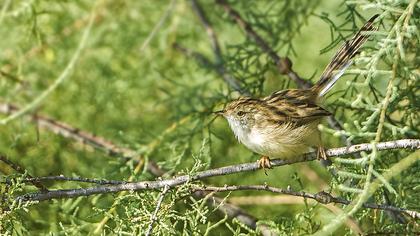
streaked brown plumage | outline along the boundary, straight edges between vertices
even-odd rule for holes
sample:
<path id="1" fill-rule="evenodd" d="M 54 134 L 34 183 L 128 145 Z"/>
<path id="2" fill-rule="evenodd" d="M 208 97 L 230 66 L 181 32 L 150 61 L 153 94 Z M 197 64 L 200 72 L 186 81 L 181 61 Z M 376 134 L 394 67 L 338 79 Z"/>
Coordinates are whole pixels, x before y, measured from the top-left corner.
<path id="1" fill-rule="evenodd" d="M 243 97 L 229 103 L 224 110 L 218 113 L 225 117 L 238 140 L 251 150 L 266 157 L 272 157 L 285 159 L 295 157 L 303 153 L 308 152 L 311 147 L 322 147 L 320 134 L 317 128 L 323 117 L 331 115 L 330 113 L 319 105 L 323 96 L 330 90 L 337 80 L 351 64 L 351 60 L 356 54 L 369 35 L 361 33 L 365 31 L 373 31 L 377 28 L 373 26 L 373 22 L 378 15 L 375 15 L 348 41 L 341 47 L 326 68 L 322 74 L 319 81 L 310 89 L 289 89 L 276 92 L 264 98 L 259 99 L 247 97 Z M 269 167 L 267 160 L 263 160 L 262 167 Z"/>

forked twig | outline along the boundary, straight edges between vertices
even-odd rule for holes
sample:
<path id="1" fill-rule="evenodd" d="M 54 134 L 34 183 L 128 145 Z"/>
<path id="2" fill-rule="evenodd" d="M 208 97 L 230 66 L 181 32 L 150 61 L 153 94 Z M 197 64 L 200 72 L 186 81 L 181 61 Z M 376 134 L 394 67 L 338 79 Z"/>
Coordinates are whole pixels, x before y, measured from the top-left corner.
<path id="1" fill-rule="evenodd" d="M 155 210 L 151 217 L 149 226 L 147 230 L 145 235 L 147 236 L 151 235 L 153 229 L 153 225 L 154 223 L 157 219 L 157 215 L 163 201 L 165 194 L 168 192 L 169 188 L 168 186 L 165 186 L 162 192 L 160 193 Z"/>

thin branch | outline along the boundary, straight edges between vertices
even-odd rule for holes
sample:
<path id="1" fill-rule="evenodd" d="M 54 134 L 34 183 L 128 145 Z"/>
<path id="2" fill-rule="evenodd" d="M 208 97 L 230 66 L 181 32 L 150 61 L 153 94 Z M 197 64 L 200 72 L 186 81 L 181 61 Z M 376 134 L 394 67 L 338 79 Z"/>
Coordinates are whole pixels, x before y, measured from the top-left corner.
<path id="1" fill-rule="evenodd" d="M 62 181 L 77 182 L 92 183 L 100 185 L 119 184 L 130 183 L 131 181 L 108 180 L 102 179 L 93 179 L 81 177 L 68 177 L 61 175 L 57 176 L 52 176 L 36 177 L 32 177 L 26 178 L 21 181 L 26 182 L 30 182 L 34 181 L 38 182 L 49 181 Z"/>
<path id="2" fill-rule="evenodd" d="M 151 235 L 153 229 L 153 225 L 154 223 L 157 219 L 157 215 L 163 201 L 165 195 L 168 191 L 169 190 L 169 186 L 165 186 L 163 190 L 160 194 L 155 210 L 151 217 L 149 226 L 145 235 L 147 236 Z"/>
<path id="3" fill-rule="evenodd" d="M 244 95 L 250 96 L 251 95 L 249 91 L 242 87 L 240 81 L 239 81 L 229 73 L 227 71 L 224 65 L 223 57 L 221 52 L 220 45 L 218 41 L 217 36 L 210 22 L 203 9 L 197 0 L 191 0 L 192 6 L 195 13 L 198 17 L 203 26 L 206 30 L 206 32 L 210 40 L 215 58 L 216 60 L 214 64 L 217 71 L 231 88 L 239 92 Z"/>
<path id="4" fill-rule="evenodd" d="M 144 181 L 132 183 L 128 183 L 106 186 L 99 186 L 87 188 L 56 190 L 50 191 L 46 193 L 31 193 L 19 196 L 16 200 L 25 201 L 41 201 L 62 198 L 72 198 L 82 196 L 87 196 L 96 194 L 120 192 L 121 191 L 156 190 L 167 186 L 172 187 L 184 184 L 188 182 L 194 181 L 216 176 L 228 175 L 243 172 L 254 171 L 259 169 L 258 163 L 253 162 L 228 166 L 199 172 L 194 175 L 184 175 L 168 179 L 153 181 Z M 326 155 L 330 158 L 365 151 L 370 151 L 374 148 L 378 151 L 382 150 L 397 149 L 420 149 L 420 139 L 404 139 L 400 140 L 379 143 L 375 145 L 368 143 L 360 144 L 349 147 L 334 148 L 326 151 Z M 316 152 L 312 152 L 304 155 L 302 157 L 291 160 L 273 159 L 270 166 L 275 167 L 309 161 L 316 160 L 317 156 Z"/>
<path id="5" fill-rule="evenodd" d="M 24 168 L 17 164 L 11 161 L 5 156 L 0 154 L 0 161 L 4 162 L 6 164 L 16 171 L 21 174 L 25 174 L 25 171 L 27 176 L 30 178 L 34 178 L 32 176 L 27 173 Z M 40 181 L 34 180 L 32 180 L 27 182 L 30 182 L 42 192 L 47 192 L 49 191 Z"/>
<path id="6" fill-rule="evenodd" d="M 193 10 L 194 10 L 195 14 L 199 17 L 200 21 L 205 29 L 208 36 L 210 40 L 214 54 L 216 58 L 216 64 L 218 64 L 223 63 L 223 59 L 219 43 L 215 32 L 203 9 L 197 0 L 191 0 Z"/>
<path id="7" fill-rule="evenodd" d="M 283 189 L 269 186 L 265 185 L 246 185 L 242 186 L 229 186 L 217 187 L 211 186 L 197 187 L 193 190 L 204 191 L 210 191 L 219 192 L 232 191 L 251 190 L 266 191 L 275 193 L 291 195 L 293 196 L 312 199 L 322 204 L 337 203 L 345 205 L 348 205 L 352 202 L 343 198 L 333 196 L 329 193 L 322 191 L 315 194 L 309 193 L 302 191 L 299 192 L 288 189 Z M 383 204 L 369 203 L 364 203 L 362 206 L 365 208 L 376 209 L 404 213 L 411 217 L 420 219 L 420 213 L 415 211 Z"/>
<path id="8" fill-rule="evenodd" d="M 291 61 L 286 57 L 280 57 L 268 44 L 251 26 L 248 22 L 244 20 L 238 12 L 230 6 L 226 0 L 216 0 L 216 3 L 222 6 L 224 9 L 246 33 L 249 38 L 253 39 L 258 46 L 266 53 L 267 53 L 277 66 L 280 73 L 288 76 L 292 80 L 301 88 L 309 88 L 313 85 L 309 81 L 303 80 L 297 73 L 293 71 Z"/>

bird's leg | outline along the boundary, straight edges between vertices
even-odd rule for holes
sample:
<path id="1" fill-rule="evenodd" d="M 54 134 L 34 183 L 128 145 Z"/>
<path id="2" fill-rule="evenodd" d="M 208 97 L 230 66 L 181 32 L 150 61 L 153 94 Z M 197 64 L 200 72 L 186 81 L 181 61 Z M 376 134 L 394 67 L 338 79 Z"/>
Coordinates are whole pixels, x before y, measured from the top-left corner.
<path id="1" fill-rule="evenodd" d="M 270 159 L 268 156 L 261 156 L 261 158 L 257 161 L 258 167 L 263 169 L 266 175 L 267 175 L 266 168 L 269 169 L 271 168 Z"/>
<path id="2" fill-rule="evenodd" d="M 317 159 L 320 160 L 328 160 L 325 149 L 323 146 L 318 146 L 317 153 Z"/>
<path id="3" fill-rule="evenodd" d="M 318 160 L 322 160 L 327 161 L 328 159 L 326 154 L 325 149 L 322 143 L 323 143 L 322 141 L 322 137 L 320 132 L 318 132 L 319 142 L 317 152 L 317 158 Z"/>

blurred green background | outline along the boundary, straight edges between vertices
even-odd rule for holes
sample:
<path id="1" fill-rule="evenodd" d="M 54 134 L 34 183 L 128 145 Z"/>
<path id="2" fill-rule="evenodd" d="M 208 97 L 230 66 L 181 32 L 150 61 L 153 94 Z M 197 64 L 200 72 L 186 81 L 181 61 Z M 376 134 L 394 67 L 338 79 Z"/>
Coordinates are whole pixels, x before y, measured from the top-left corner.
<path id="1" fill-rule="evenodd" d="M 53 83 L 66 67 L 77 49 L 93 11 L 96 15 L 86 44 L 71 73 L 60 86 L 41 102 L 40 106 L 32 111 L 104 138 L 119 146 L 133 149 L 140 155 L 146 156 L 173 174 L 188 173 L 198 161 L 200 170 L 258 160 L 258 156 L 252 153 L 236 141 L 225 120 L 213 118 L 212 112 L 240 94 L 230 89 L 213 67 L 201 64 L 194 58 L 173 47 L 175 43 L 189 50 L 197 52 L 214 61 L 211 44 L 204 28 L 192 10 L 190 1 L 35 1 L 13 1 L 1 0 L 0 5 L 0 71 L 0 102 L 14 104 L 23 107 L 31 102 Z M 231 5 L 241 13 L 281 56 L 288 56 L 293 63 L 293 68 L 300 76 L 315 82 L 338 46 L 332 45 L 333 50 L 320 54 L 332 42 L 330 25 L 322 18 L 327 17 L 342 28 L 341 35 L 347 37 L 364 23 L 362 18 L 356 14 L 354 23 L 338 12 L 348 12 L 348 6 L 338 1 L 233 1 Z M 31 176 L 61 175 L 103 179 L 126 180 L 134 173 L 135 164 L 131 161 L 127 162 L 38 127 L 24 116 L 0 127 L 0 153 L 24 167 Z M 212 23 L 221 45 L 226 68 L 256 96 L 261 96 L 286 87 L 296 87 L 286 76 L 280 75 L 267 57 L 244 33 L 214 1 L 201 1 L 204 10 Z M 117 197 L 117 193 L 66 200 L 56 200 L 35 204 L 26 210 L 13 212 L 7 226 L 15 234 L 40 234 L 64 232 L 71 234 L 91 234 Z M 269 171 L 267 176 L 261 171 L 212 178 L 202 181 L 207 184 L 221 186 L 225 184 L 267 184 L 278 187 L 315 192 L 328 189 L 331 176 L 317 161 L 278 168 Z M 297 234 L 311 233 L 336 215 L 324 207 L 301 204 L 256 204 L 240 206 L 258 219 L 283 223 L 293 219 L 308 231 L 295 230 Z M 120 210 L 119 218 L 108 221 L 104 233 L 142 233 L 141 226 L 123 230 L 125 219 L 128 225 L 133 224 L 127 210 Z M 46 182 L 50 189 L 85 187 L 90 185 L 64 182 Z M 238 191 L 229 195 L 233 203 L 236 196 L 276 196 L 268 193 Z M 326 147 L 343 146 L 339 138 L 325 134 Z M 154 179 L 146 170 L 134 175 L 134 180 Z M 332 91 L 342 91 L 346 86 L 346 79 L 353 76 L 345 76 Z M 208 213 L 208 221 L 215 222 L 223 218 L 222 213 Z M 332 104 L 342 93 L 327 99 L 324 107 L 336 109 Z M 179 213 L 191 206 L 181 201 L 173 209 Z M 151 210 L 159 193 L 152 192 L 141 196 L 149 196 Z M 10 176 L 14 171 L 1 162 L 0 171 Z M 214 234 L 224 234 L 230 231 L 226 225 L 220 225 Z M 375 81 L 378 90 L 385 91 L 387 81 Z M 342 112 L 337 117 L 343 123 L 353 121 Z M 365 230 L 372 230 L 375 226 L 365 226 L 375 220 L 367 220 L 360 223 Z M 374 13 L 358 9 L 366 20 Z M 348 100 L 352 101 L 357 96 L 346 94 Z M 36 190 L 29 185 L 23 189 L 30 191 Z M 340 233 L 350 232 L 344 225 Z M 148 218 L 142 218 L 143 224 L 147 225 Z"/>

